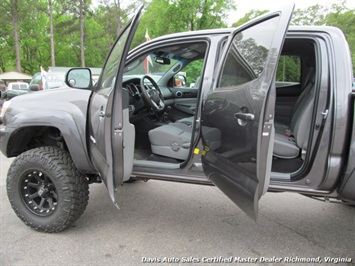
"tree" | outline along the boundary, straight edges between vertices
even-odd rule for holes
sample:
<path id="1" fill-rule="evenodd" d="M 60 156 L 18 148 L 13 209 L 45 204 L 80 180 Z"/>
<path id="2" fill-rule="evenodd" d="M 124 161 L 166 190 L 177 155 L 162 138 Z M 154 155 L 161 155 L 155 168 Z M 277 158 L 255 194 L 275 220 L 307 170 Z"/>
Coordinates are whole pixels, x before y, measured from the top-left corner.
<path id="1" fill-rule="evenodd" d="M 113 23 L 110 23 L 110 26 L 116 25 L 113 27 L 109 27 L 113 29 L 115 33 L 114 36 L 117 36 L 121 29 L 123 13 L 121 9 L 121 0 L 101 0 L 99 8 L 104 9 L 105 11 L 106 16 L 104 17 L 109 21 Z"/>
<path id="2" fill-rule="evenodd" d="M 329 7 L 327 6 L 317 4 L 312 6 L 311 6 L 306 9 L 297 9 L 294 13 L 291 23 L 291 25 L 320 25 L 324 24 L 324 20 L 326 15 L 329 11 Z"/>
<path id="3" fill-rule="evenodd" d="M 339 0 L 332 4 L 324 5 L 317 4 L 309 7 L 305 9 L 298 9 L 294 12 L 290 25 L 323 25 L 334 26 L 340 28 L 344 33 L 346 37 L 349 44 L 352 56 L 353 66 L 355 72 L 355 9 L 351 9 L 347 7 L 347 0 Z M 238 26 L 266 12 L 266 10 L 261 11 L 257 10 L 252 10 L 232 25 L 234 27 Z M 287 58 L 286 63 L 288 67 L 287 69 L 292 69 L 295 62 Z M 290 73 L 286 73 L 289 78 L 293 79 L 295 77 L 289 77 Z"/>
<path id="4" fill-rule="evenodd" d="M 280 57 L 280 58 L 277 70 L 276 79 L 278 81 L 299 82 L 300 82 L 301 68 L 301 62 L 299 57 L 295 56 L 284 55 Z"/>
<path id="5" fill-rule="evenodd" d="M 63 5 L 67 5 L 67 8 L 62 8 L 65 13 L 61 16 L 58 17 L 59 23 L 57 24 L 57 28 L 61 32 L 57 34 L 62 38 L 65 37 L 70 39 L 68 44 L 61 43 L 62 46 L 66 46 L 65 50 L 71 49 L 70 55 L 71 54 L 77 58 L 80 62 L 75 64 L 75 67 L 79 65 L 83 67 L 85 66 L 85 36 L 84 32 L 85 22 L 86 17 L 90 16 L 91 13 L 90 8 L 91 0 L 80 0 L 78 1 L 62 1 L 61 4 Z M 72 59 L 68 61 L 73 61 Z"/>
<path id="6" fill-rule="evenodd" d="M 120 31 L 122 26 L 126 21 L 127 18 L 124 11 L 121 9 L 121 5 L 119 0 L 114 0 L 113 2 L 110 0 L 102 0 L 99 6 L 94 12 L 95 19 L 103 28 L 107 47 L 106 51 L 111 48 Z"/>
<path id="7" fill-rule="evenodd" d="M 1 0 L 0 5 L 0 61 L 0 71 L 6 71 L 14 69 L 32 74 L 39 71 L 39 66 L 82 66 L 101 67 L 119 32 L 137 6 L 148 0 L 136 0 L 128 2 L 123 0 L 99 0 L 99 5 L 91 6 L 91 0 L 81 0 L 77 1 L 65 0 Z M 142 16 L 141 21 L 132 44 L 133 47 L 145 41 L 145 33 L 148 28 L 151 39 L 152 38 L 171 33 L 184 31 L 226 27 L 226 19 L 228 11 L 235 7 L 232 0 L 151 0 Z M 333 5 L 316 5 L 303 10 L 296 10 L 292 21 L 292 25 L 332 25 L 342 29 L 350 45 L 353 61 L 355 61 L 355 10 L 347 8 L 347 1 L 338 1 Z M 252 10 L 232 25 L 237 26 L 266 12 L 266 10 Z M 91 52 L 85 54 L 85 49 Z"/>
<path id="8" fill-rule="evenodd" d="M 30 5 L 33 9 L 33 10 L 21 18 L 20 26 L 21 26 L 21 63 L 23 71 L 27 73 L 34 73 L 39 71 L 40 67 L 44 62 L 48 66 L 50 62 L 50 45 L 48 37 L 48 18 L 46 14 L 41 11 L 48 6 L 47 5 L 46 1 L 27 0 L 26 4 L 28 9 Z"/>
<path id="9" fill-rule="evenodd" d="M 10 69 L 15 69 L 18 71 L 29 71 L 29 66 L 36 56 L 38 55 L 32 51 L 39 48 L 34 48 L 34 41 L 39 41 L 37 40 L 42 34 L 35 35 L 36 30 L 32 28 L 43 26 L 41 19 L 38 15 L 39 13 L 36 7 L 37 1 L 33 0 L 29 0 L 25 1 L 21 0 L 10 1 L 6 0 L 1 2 L 0 6 L 1 10 L 1 20 L 2 29 L 4 29 L 4 33 L 1 45 L 5 52 L 10 54 L 6 54 L 1 58 L 6 60 L 6 62 L 2 64 L 4 72 Z M 29 9 L 33 12 L 28 12 Z M 43 1 L 39 1 L 38 2 L 43 3 Z M 42 43 L 38 42 L 37 45 Z"/>
<path id="10" fill-rule="evenodd" d="M 346 37 L 350 47 L 354 72 L 355 70 L 355 9 L 348 9 L 346 1 L 337 1 L 339 2 L 332 5 L 320 6 L 322 5 L 315 5 L 308 8 L 304 10 L 296 10 L 293 20 L 292 19 L 291 24 L 296 25 L 323 25 L 334 26 L 340 28 L 344 33 Z"/>
<path id="11" fill-rule="evenodd" d="M 0 14 L 2 14 L 0 17 L 0 26 L 1 24 L 0 31 L 0 67 L 3 72 L 7 71 L 8 67 L 10 69 L 16 65 L 15 62 L 14 45 L 13 41 L 14 37 L 12 22 L 12 14 L 8 11 L 11 10 L 11 1 L 2 1 L 0 4 Z"/>
<path id="12" fill-rule="evenodd" d="M 325 19 L 327 25 L 332 26 L 334 26 L 340 28 L 344 33 L 346 37 L 350 47 L 353 65 L 353 70 L 355 73 L 355 9 L 349 10 L 343 10 L 335 9 L 334 11 L 328 14 L 327 15 Z"/>
<path id="13" fill-rule="evenodd" d="M 14 41 L 16 57 L 16 70 L 19 72 L 21 72 L 21 68 L 20 49 L 19 37 L 18 22 L 19 24 L 18 11 L 19 7 L 18 0 L 13 0 L 11 3 L 12 22 L 14 34 Z"/>
<path id="14" fill-rule="evenodd" d="M 133 42 L 133 47 L 145 41 L 145 33 L 147 28 L 149 29 L 149 33 L 152 38 L 171 33 L 196 30 L 227 27 L 226 20 L 228 11 L 234 7 L 233 0 L 160 0 L 152 0 L 146 9 L 146 10 L 141 19 L 140 26 L 138 27 L 136 37 Z"/>
<path id="15" fill-rule="evenodd" d="M 15 56 L 15 63 L 17 71 L 21 72 L 21 63 L 20 52 L 19 29 L 19 19 L 21 11 L 20 9 L 22 5 L 22 0 L 4 0 L 0 3 L 1 19 L 1 28 L 5 27 L 4 28 L 5 34 L 0 36 L 3 36 L 9 38 L 7 42 L 9 44 L 11 42 L 14 48 Z M 10 37 L 11 39 L 12 41 L 10 41 Z M 11 35 L 10 32 L 8 32 L 11 31 Z M 12 37 L 9 36 L 12 35 Z"/>
<path id="16" fill-rule="evenodd" d="M 55 52 L 54 37 L 53 20 L 53 2 L 52 0 L 48 0 L 49 12 L 49 18 L 50 34 L 50 38 L 51 56 L 51 66 L 55 66 Z"/>
<path id="17" fill-rule="evenodd" d="M 255 18 L 263 14 L 268 12 L 268 10 L 252 10 L 247 13 L 241 18 L 237 21 L 232 24 L 232 27 L 237 27 L 249 21 L 250 20 Z"/>
<path id="18" fill-rule="evenodd" d="M 79 9 L 80 32 L 80 50 L 81 66 L 84 67 L 85 67 L 85 60 L 84 43 L 84 8 L 85 0 L 80 0 Z"/>
<path id="19" fill-rule="evenodd" d="M 53 14 L 57 17 L 63 16 L 69 9 L 71 5 L 71 1 L 69 0 L 48 0 L 48 12 L 46 7 L 43 11 L 45 13 L 49 16 L 50 45 L 51 53 L 51 66 L 55 66 L 56 65 L 55 60 L 55 47 L 54 30 L 54 26 L 56 18 L 53 18 Z"/>

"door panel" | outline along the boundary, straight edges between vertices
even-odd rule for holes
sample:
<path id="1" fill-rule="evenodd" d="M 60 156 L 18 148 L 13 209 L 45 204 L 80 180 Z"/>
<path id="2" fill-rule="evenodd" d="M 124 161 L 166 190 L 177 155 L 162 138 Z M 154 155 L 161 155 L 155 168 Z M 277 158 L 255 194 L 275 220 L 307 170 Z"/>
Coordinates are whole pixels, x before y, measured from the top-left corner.
<path id="1" fill-rule="evenodd" d="M 278 12 L 269 13 L 250 23 L 244 25 L 231 34 L 217 69 L 214 84 L 204 100 L 202 115 L 202 135 L 204 146 L 202 159 L 204 170 L 211 181 L 245 212 L 252 218 L 256 218 L 258 211 L 258 201 L 268 187 L 271 169 L 271 162 L 274 130 L 275 88 L 275 76 L 279 55 L 293 10 L 293 5 Z M 211 145 L 211 136 L 207 134 L 212 128 L 221 133 L 220 145 Z"/>
<path id="2" fill-rule="evenodd" d="M 174 121 L 184 118 L 190 117 L 195 115 L 196 108 L 198 101 L 197 97 L 201 88 L 201 75 L 204 65 L 207 54 L 207 47 L 206 43 L 193 44 L 197 50 L 199 54 L 199 58 L 191 61 L 185 59 L 180 62 L 183 67 L 178 74 L 173 77 L 172 81 L 169 82 L 170 86 L 169 90 L 171 91 L 174 98 L 174 103 L 170 112 L 169 117 Z"/>
<path id="3" fill-rule="evenodd" d="M 175 99 L 176 98 L 197 98 L 198 94 L 198 89 L 186 87 L 170 87 L 170 90 L 173 94 Z"/>
<path id="4" fill-rule="evenodd" d="M 188 115 L 194 115 L 195 113 L 197 102 L 197 98 L 193 99 L 189 98 L 185 99 L 175 99 L 173 107 L 174 108 Z"/>
<path id="5" fill-rule="evenodd" d="M 174 96 L 174 103 L 171 107 L 173 108 L 170 112 L 169 117 L 171 117 L 173 121 L 186 117 L 194 116 L 195 112 L 197 103 L 198 89 L 187 88 L 181 87 L 175 87 L 170 89 Z"/>
<path id="6" fill-rule="evenodd" d="M 141 7 L 133 18 L 127 24 L 120 34 L 108 57 L 97 84 L 96 91 L 93 92 L 90 102 L 90 107 L 89 116 L 90 122 L 89 126 L 90 138 L 90 149 L 91 159 L 95 167 L 99 173 L 107 188 L 112 201 L 117 205 L 116 194 L 116 187 L 122 183 L 124 177 L 132 166 L 127 163 L 125 165 L 125 160 L 130 158 L 125 158 L 124 153 L 129 155 L 133 154 L 127 150 L 124 151 L 124 140 L 125 130 L 132 134 L 132 129 L 125 118 L 128 113 L 123 111 L 128 108 L 128 102 L 123 101 L 125 92 L 122 88 L 122 79 L 125 60 L 134 34 L 138 24 L 142 7 Z M 135 147 L 131 143 L 125 147 Z"/>

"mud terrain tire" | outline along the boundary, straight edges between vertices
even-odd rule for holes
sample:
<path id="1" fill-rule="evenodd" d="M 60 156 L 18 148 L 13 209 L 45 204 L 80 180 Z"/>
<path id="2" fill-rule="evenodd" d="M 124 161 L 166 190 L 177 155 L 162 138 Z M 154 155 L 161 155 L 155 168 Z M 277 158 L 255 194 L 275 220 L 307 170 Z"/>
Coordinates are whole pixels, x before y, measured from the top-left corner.
<path id="1" fill-rule="evenodd" d="M 25 152 L 21 154 L 14 160 L 9 169 L 7 180 L 7 194 L 12 207 L 19 218 L 28 226 L 38 231 L 47 232 L 58 232 L 67 228 L 75 222 L 83 213 L 88 203 L 89 195 L 88 183 L 86 177 L 77 170 L 68 152 L 55 147 L 40 147 Z"/>

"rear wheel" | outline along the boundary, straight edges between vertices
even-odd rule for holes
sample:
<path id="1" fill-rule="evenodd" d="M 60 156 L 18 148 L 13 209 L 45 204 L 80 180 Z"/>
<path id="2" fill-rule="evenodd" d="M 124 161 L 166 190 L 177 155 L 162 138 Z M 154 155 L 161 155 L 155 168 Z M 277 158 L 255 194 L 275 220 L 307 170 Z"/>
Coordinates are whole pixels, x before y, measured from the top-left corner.
<path id="1" fill-rule="evenodd" d="M 88 183 L 86 177 L 77 170 L 68 152 L 55 147 L 42 147 L 24 152 L 15 159 L 9 169 L 7 180 L 7 194 L 12 207 L 17 215 L 25 224 L 38 231 L 51 232 L 58 232 L 64 230 L 77 220 L 82 214 L 87 206 L 89 195 Z"/>

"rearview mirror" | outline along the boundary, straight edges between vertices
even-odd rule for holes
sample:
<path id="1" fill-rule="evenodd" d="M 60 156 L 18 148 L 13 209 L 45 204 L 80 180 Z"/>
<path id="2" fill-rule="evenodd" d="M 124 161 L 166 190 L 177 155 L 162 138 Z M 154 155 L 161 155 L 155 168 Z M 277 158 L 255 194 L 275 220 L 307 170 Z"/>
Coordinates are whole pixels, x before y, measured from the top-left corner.
<path id="1" fill-rule="evenodd" d="M 171 62 L 169 58 L 161 57 L 156 57 L 155 60 L 156 63 L 164 65 L 170 65 Z"/>
<path id="2" fill-rule="evenodd" d="M 92 85 L 92 79 L 91 70 L 88 68 L 73 68 L 68 71 L 66 75 L 65 82 L 68 86 L 72 88 L 85 89 L 89 89 Z"/>

